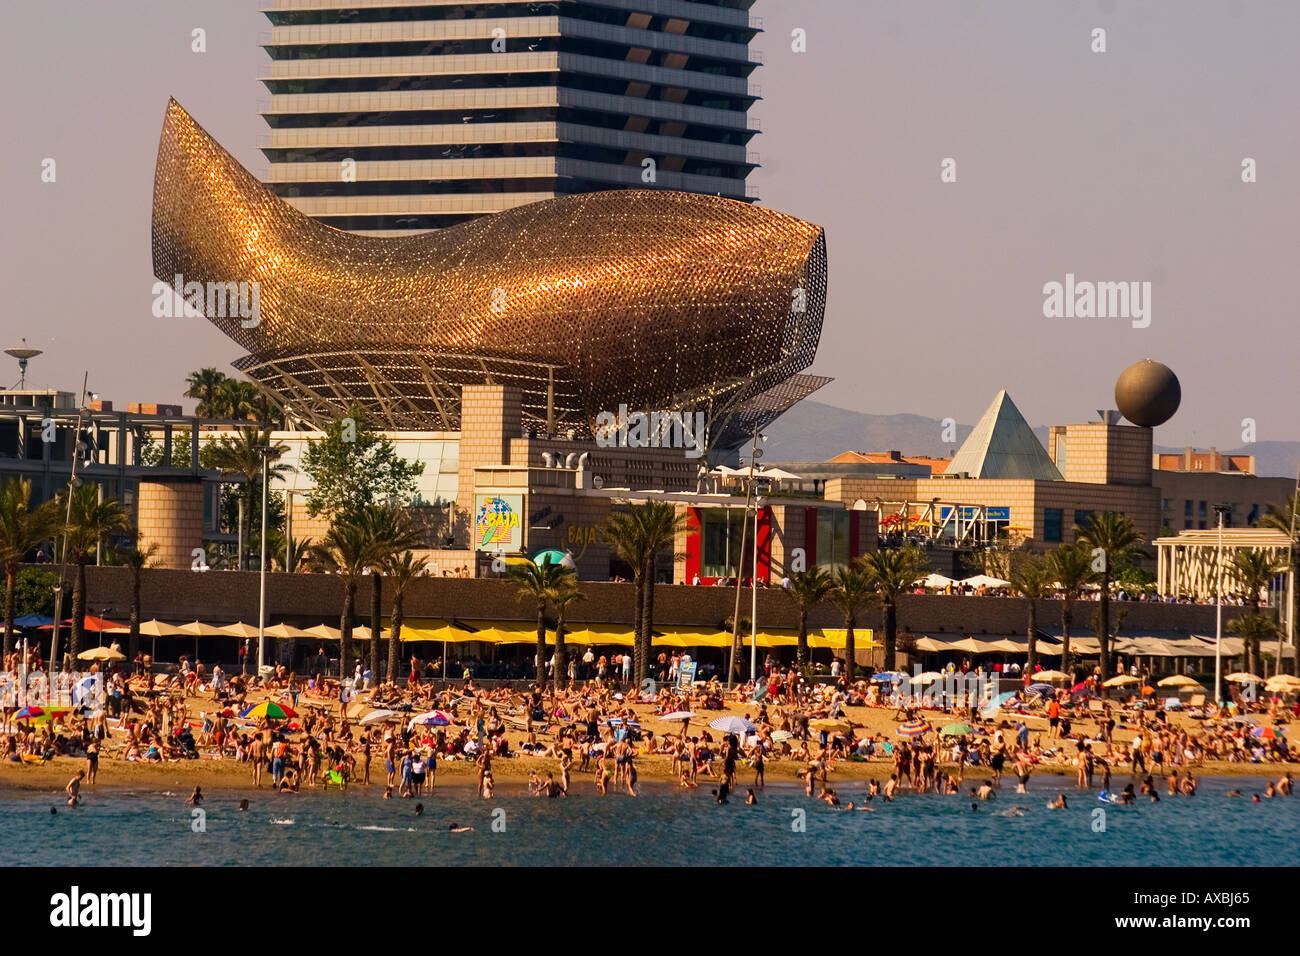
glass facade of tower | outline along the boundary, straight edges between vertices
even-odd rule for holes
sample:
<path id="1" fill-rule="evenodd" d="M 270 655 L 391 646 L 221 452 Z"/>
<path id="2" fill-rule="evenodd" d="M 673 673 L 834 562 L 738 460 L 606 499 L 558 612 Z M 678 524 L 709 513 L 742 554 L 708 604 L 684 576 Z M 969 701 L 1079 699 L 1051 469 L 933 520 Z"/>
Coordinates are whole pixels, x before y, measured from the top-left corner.
<path id="1" fill-rule="evenodd" d="M 272 95 L 262 112 L 272 131 L 261 147 L 270 162 L 269 187 L 300 211 L 336 228 L 374 235 L 400 235 L 442 227 L 529 203 L 573 193 L 633 187 L 704 193 L 742 200 L 758 198 L 745 184 L 758 159 L 747 147 L 757 130 L 747 114 L 759 91 L 748 79 L 758 64 L 748 45 L 762 26 L 748 11 L 755 0 L 301 0 L 273 0 L 265 11 L 273 30 L 262 39 L 272 64 L 263 81 Z"/>

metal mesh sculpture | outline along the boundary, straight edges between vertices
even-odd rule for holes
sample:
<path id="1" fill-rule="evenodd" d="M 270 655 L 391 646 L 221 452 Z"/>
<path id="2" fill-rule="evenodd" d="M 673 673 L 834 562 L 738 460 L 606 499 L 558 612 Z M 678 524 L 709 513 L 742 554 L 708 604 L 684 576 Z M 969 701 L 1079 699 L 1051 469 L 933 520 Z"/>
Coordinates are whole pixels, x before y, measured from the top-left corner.
<path id="1" fill-rule="evenodd" d="M 772 210 L 704 195 L 652 190 L 621 190 L 581 194 L 531 204 L 433 232 L 393 238 L 355 235 L 321 224 L 294 209 L 249 173 L 172 99 L 167 108 L 157 159 L 152 222 L 154 273 L 164 282 L 257 283 L 261 312 L 255 328 L 235 317 L 206 316 L 250 353 L 235 364 L 296 417 L 320 426 L 359 403 L 380 428 L 457 430 L 461 385 L 488 382 L 520 386 L 525 427 L 589 435 L 601 410 L 702 409 L 711 415 L 710 447 L 727 448 L 744 439 L 733 420 L 748 429 L 784 409 L 770 409 L 772 390 L 812 363 L 824 315 L 827 252 L 821 227 Z M 744 416 L 749 401 L 767 394 L 767 399 Z"/>

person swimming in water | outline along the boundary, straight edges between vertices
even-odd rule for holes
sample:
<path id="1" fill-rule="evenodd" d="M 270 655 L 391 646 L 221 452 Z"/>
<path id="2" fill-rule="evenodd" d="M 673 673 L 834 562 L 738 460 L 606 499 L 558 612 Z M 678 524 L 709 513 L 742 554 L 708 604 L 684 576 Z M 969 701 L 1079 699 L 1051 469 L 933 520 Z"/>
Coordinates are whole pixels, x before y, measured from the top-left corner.
<path id="1" fill-rule="evenodd" d="M 199 786 L 196 786 L 193 792 L 186 802 L 196 806 L 200 805 L 204 799 Z"/>
<path id="2" fill-rule="evenodd" d="M 1056 799 L 1047 804 L 1047 809 L 1067 809 L 1068 807 L 1066 797 L 1064 793 L 1060 793 Z"/>
<path id="3" fill-rule="evenodd" d="M 756 805 L 757 801 L 755 793 L 753 788 L 747 789 L 746 805 Z"/>
<path id="4" fill-rule="evenodd" d="M 420 816 L 424 813 L 424 808 L 422 803 L 417 803 L 414 809 L 416 816 Z"/>
<path id="5" fill-rule="evenodd" d="M 238 807 L 238 811 L 247 811 L 249 808 L 249 800 L 246 798 L 240 800 Z"/>
<path id="6" fill-rule="evenodd" d="M 448 832 L 456 833 L 471 832 L 475 829 L 473 827 L 461 826 L 453 823 L 448 825 Z"/>

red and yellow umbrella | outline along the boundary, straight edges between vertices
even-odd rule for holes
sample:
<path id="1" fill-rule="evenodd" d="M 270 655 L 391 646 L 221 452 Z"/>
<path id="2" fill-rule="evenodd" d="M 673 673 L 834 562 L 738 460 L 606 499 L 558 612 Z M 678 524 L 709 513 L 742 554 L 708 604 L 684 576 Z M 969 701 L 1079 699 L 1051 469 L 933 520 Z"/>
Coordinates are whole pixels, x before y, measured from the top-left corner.
<path id="1" fill-rule="evenodd" d="M 297 716 L 296 711 L 291 707 L 270 701 L 264 701 L 258 704 L 248 707 L 240 716 L 244 718 L 288 719 Z"/>

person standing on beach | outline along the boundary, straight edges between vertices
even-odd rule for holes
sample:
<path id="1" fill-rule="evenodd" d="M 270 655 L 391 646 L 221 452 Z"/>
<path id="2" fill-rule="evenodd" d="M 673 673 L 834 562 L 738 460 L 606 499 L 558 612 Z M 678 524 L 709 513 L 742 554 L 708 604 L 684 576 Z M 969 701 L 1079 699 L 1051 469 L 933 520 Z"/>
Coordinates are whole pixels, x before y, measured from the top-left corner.
<path id="1" fill-rule="evenodd" d="M 253 767 L 253 780 L 256 788 L 260 788 L 261 777 L 266 756 L 265 744 L 260 734 L 252 739 L 250 751 L 250 757 Z"/>
<path id="2" fill-rule="evenodd" d="M 390 734 L 386 737 L 385 754 L 386 784 L 390 790 L 395 785 L 396 763 L 396 739 Z"/>
<path id="3" fill-rule="evenodd" d="M 95 785 L 97 775 L 99 754 L 99 746 L 98 742 L 93 735 L 92 735 L 85 748 L 87 766 L 86 771 L 87 784 Z"/>

